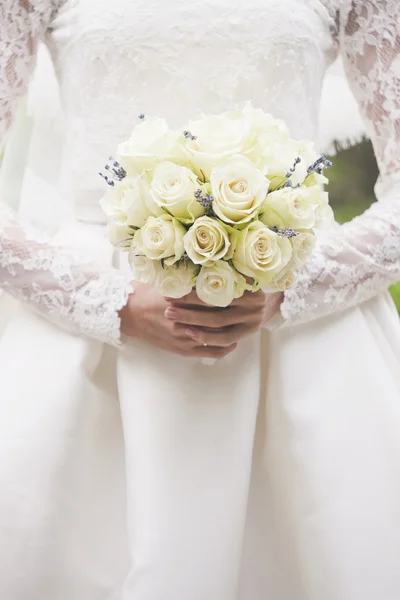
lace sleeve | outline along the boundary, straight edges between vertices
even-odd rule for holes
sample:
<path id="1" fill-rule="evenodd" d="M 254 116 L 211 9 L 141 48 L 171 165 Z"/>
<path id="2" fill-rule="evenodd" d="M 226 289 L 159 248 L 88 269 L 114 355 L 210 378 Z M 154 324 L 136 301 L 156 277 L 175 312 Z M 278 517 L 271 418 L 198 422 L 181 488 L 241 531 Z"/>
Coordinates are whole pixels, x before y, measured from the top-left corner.
<path id="1" fill-rule="evenodd" d="M 372 139 L 380 170 L 380 179 L 376 189 L 378 201 L 361 216 L 342 226 L 333 227 L 319 240 L 312 262 L 302 270 L 294 287 L 286 293 L 279 316 L 270 323 L 270 330 L 283 325 L 306 322 L 366 301 L 400 279 L 400 0 L 341 0 L 339 41 L 348 79 L 361 110 L 369 135 Z"/>
<path id="2" fill-rule="evenodd" d="M 103 341 L 118 345 L 120 338 L 120 323 L 118 312 L 125 304 L 132 290 L 127 276 L 114 269 L 99 270 L 89 257 L 81 256 L 73 249 L 61 248 L 17 217 L 7 206 L 4 199 L 0 199 L 0 287 L 29 305 L 48 319 L 73 332 L 86 334 Z M 34 63 L 37 46 L 57 11 L 66 0 L 2 0 L 0 4 L 0 150 L 3 145 L 20 97 L 25 91 Z"/>

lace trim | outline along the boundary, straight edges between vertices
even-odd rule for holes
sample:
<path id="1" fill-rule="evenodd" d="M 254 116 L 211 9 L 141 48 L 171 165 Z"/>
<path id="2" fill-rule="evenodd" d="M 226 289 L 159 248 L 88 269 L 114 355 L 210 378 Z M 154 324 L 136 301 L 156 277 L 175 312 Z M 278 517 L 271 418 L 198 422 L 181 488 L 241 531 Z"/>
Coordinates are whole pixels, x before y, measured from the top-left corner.
<path id="1" fill-rule="evenodd" d="M 400 3 L 396 0 L 343 0 L 340 5 L 340 46 L 348 78 L 372 139 L 380 169 L 382 187 L 377 189 L 380 202 L 350 223 L 329 232 L 319 241 L 311 263 L 300 272 L 295 287 L 286 293 L 281 309 L 280 318 L 275 319 L 268 328 L 273 329 L 283 325 L 305 322 L 353 306 L 369 299 L 400 278 L 400 165 Z"/>
<path id="2" fill-rule="evenodd" d="M 116 270 L 109 269 L 100 271 L 88 258 L 70 248 L 60 248 L 29 225 L 21 221 L 6 207 L 0 203 L 0 285 L 12 295 L 31 306 L 40 314 L 72 332 L 84 334 L 114 345 L 120 345 L 120 319 L 118 313 L 126 303 L 129 295 L 133 291 L 129 277 Z M 37 46 L 56 13 L 66 0 L 6 0 L 0 4 L 0 37 L 2 50 L 0 57 L 0 139 L 4 139 L 16 109 L 18 99 L 25 91 L 33 65 Z"/>
<path id="3" fill-rule="evenodd" d="M 27 224 L 22 224 L 9 209 L 0 205 L 0 285 L 12 295 L 30 305 L 39 313 L 46 316 L 50 320 L 76 333 L 82 333 L 111 344 L 118 345 L 120 340 L 120 322 L 118 311 L 123 308 L 132 292 L 131 277 L 113 269 L 99 271 L 89 258 L 70 248 L 61 248 L 52 244 L 51 240 L 40 234 Z"/>

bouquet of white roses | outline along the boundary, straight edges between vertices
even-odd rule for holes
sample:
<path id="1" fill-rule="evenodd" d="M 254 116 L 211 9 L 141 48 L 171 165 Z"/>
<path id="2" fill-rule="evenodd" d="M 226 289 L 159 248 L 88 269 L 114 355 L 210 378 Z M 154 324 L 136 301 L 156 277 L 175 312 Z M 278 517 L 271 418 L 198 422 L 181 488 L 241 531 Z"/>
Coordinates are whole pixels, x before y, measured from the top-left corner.
<path id="1" fill-rule="evenodd" d="M 119 146 L 116 155 L 102 175 L 110 186 L 100 203 L 107 217 L 110 240 L 117 248 L 129 252 L 129 262 L 138 281 L 154 284 L 162 295 L 174 298 L 184 297 L 195 287 L 199 299 L 211 306 L 226 307 L 246 290 L 285 291 L 294 284 L 297 270 L 310 260 L 315 240 L 315 229 L 332 220 L 332 212 L 322 185 L 327 182 L 322 170 L 331 164 L 322 156 L 317 156 L 311 144 L 292 140 L 285 124 L 268 114 L 247 105 L 243 110 L 199 118 L 180 131 L 172 131 L 163 119 L 147 119 L 142 115 L 130 138 Z"/>

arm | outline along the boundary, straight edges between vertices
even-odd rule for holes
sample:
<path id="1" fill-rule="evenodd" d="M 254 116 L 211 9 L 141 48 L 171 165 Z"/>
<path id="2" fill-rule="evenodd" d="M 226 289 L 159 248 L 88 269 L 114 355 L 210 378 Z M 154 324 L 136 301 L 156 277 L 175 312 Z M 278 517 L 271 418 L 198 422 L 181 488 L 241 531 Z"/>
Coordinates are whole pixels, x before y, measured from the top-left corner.
<path id="1" fill-rule="evenodd" d="M 71 248 L 61 248 L 17 217 L 0 198 L 0 287 L 31 306 L 42 315 L 74 333 L 82 333 L 112 344 L 118 344 L 120 337 L 120 320 L 118 312 L 127 302 L 129 295 L 132 291 L 128 277 L 113 269 L 98 269 L 88 256 L 81 256 Z M 33 67 L 37 45 L 49 26 L 55 13 L 66 0 L 3 0 L 0 6 L 0 149 L 4 146 L 6 135 L 21 96 L 25 91 Z"/>
<path id="2" fill-rule="evenodd" d="M 372 139 L 380 170 L 380 180 L 376 189 L 378 201 L 361 216 L 340 227 L 334 228 L 320 238 L 311 263 L 301 270 L 298 281 L 285 295 L 279 318 L 271 321 L 270 330 L 288 324 L 303 323 L 356 305 L 373 297 L 400 279 L 400 2 L 396 0 L 342 0 L 340 18 L 340 46 L 347 75 L 354 94 L 359 104 L 369 135 Z"/>

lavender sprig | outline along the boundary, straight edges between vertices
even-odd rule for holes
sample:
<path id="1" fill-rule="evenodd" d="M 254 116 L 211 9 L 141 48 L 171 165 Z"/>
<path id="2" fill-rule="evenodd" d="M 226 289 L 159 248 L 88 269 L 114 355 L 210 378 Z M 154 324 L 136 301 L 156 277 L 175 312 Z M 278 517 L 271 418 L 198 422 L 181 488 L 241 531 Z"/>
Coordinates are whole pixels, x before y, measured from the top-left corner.
<path id="1" fill-rule="evenodd" d="M 297 165 L 301 163 L 302 159 L 298 156 L 295 160 L 292 167 L 290 169 L 285 175 L 286 179 L 277 187 L 277 191 L 286 188 L 296 188 L 300 187 L 301 184 L 296 184 L 294 185 L 291 179 L 290 179 L 295 172 L 296 170 Z"/>
<path id="2" fill-rule="evenodd" d="M 208 191 L 204 196 L 202 190 L 199 188 L 195 193 L 194 195 L 196 200 L 202 207 L 206 209 L 206 214 L 210 215 L 211 213 L 212 215 L 212 204 L 214 200 L 214 197 Z"/>
<path id="3" fill-rule="evenodd" d="M 302 184 L 298 183 L 294 185 L 293 186 L 293 182 L 289 179 L 290 180 L 285 180 L 281 185 L 276 188 L 276 190 L 280 190 L 286 188 L 293 188 L 293 189 L 301 187 L 301 185 Z"/>
<path id="4" fill-rule="evenodd" d="M 270 227 L 271 230 L 282 237 L 284 237 L 290 239 L 299 235 L 299 234 L 292 229 L 290 228 L 279 229 L 277 226 L 272 226 L 274 227 Z"/>
<path id="5" fill-rule="evenodd" d="M 193 140 L 193 141 L 197 139 L 197 136 L 193 135 L 190 131 L 186 130 L 183 133 L 184 137 L 187 139 Z"/>
<path id="6" fill-rule="evenodd" d="M 286 174 L 286 178 L 288 179 L 292 176 L 295 171 L 297 166 L 301 161 L 302 159 L 299 157 L 297 157 L 294 162 L 293 166 L 291 168 Z"/>
<path id="7" fill-rule="evenodd" d="M 106 175 L 100 172 L 99 175 L 106 181 L 109 186 L 114 186 L 116 181 L 121 181 L 126 178 L 127 174 L 126 170 L 115 160 L 111 157 L 108 158 L 112 162 L 111 166 L 107 163 L 104 168 L 110 174 Z"/>
<path id="8" fill-rule="evenodd" d="M 295 173 L 297 165 L 301 162 L 302 158 L 298 157 L 295 160 L 293 165 L 290 169 L 285 176 L 285 180 L 275 189 L 280 190 L 287 188 L 293 188 L 293 189 L 301 187 L 301 182 L 294 185 L 291 179 L 292 175 Z M 322 155 L 311 165 L 307 169 L 307 176 L 316 173 L 322 175 L 324 168 L 329 168 L 332 166 L 332 162 L 327 159 Z"/>
<path id="9" fill-rule="evenodd" d="M 328 168 L 332 167 L 332 162 L 327 159 L 322 155 L 311 165 L 308 167 L 307 171 L 308 175 L 309 175 L 315 172 L 316 173 L 322 175 L 324 168 Z"/>

